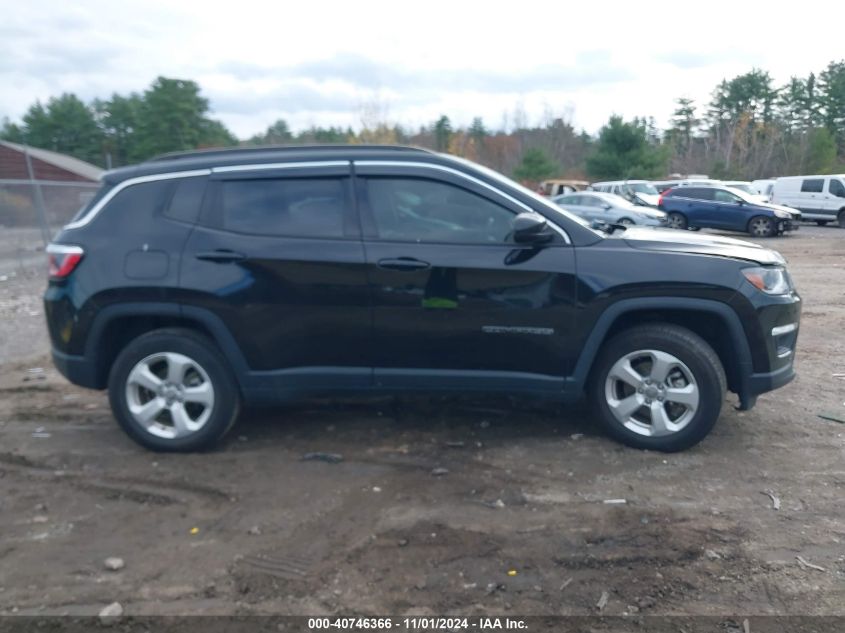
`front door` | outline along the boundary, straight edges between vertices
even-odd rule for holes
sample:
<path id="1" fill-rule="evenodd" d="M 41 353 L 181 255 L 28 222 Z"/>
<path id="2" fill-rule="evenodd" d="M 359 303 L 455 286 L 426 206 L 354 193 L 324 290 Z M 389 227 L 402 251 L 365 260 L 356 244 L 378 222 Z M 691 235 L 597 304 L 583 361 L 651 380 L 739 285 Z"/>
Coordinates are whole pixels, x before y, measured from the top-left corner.
<path id="1" fill-rule="evenodd" d="M 510 236 L 514 215 L 525 209 L 480 183 L 455 173 L 424 167 L 355 165 L 373 310 L 373 353 L 376 385 L 399 388 L 502 388 L 540 390 L 560 390 L 574 363 L 575 352 L 571 338 L 574 311 L 575 267 L 573 248 L 560 240 L 541 248 L 516 245 Z"/>

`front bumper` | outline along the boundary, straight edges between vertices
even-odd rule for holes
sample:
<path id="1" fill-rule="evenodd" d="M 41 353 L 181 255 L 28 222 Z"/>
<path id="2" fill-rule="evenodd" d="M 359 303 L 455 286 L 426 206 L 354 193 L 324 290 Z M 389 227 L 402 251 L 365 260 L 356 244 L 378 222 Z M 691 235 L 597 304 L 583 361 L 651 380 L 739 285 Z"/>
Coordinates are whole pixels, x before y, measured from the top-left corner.
<path id="1" fill-rule="evenodd" d="M 778 228 L 778 233 L 780 233 L 799 230 L 800 216 L 798 219 L 784 220 L 779 220 L 777 224 Z"/>

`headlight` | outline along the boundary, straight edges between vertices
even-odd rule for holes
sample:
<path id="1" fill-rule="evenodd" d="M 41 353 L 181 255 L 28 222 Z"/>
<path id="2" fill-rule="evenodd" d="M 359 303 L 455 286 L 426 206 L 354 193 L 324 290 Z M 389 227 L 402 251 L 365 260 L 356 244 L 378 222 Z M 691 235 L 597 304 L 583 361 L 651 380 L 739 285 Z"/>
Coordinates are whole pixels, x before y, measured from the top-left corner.
<path id="1" fill-rule="evenodd" d="M 748 281 L 758 289 L 768 294 L 775 295 L 787 294 L 791 289 L 791 285 L 789 277 L 784 268 L 778 267 L 754 267 L 741 270 L 743 274 Z"/>
<path id="2" fill-rule="evenodd" d="M 788 219 L 792 217 L 792 214 L 788 212 L 779 210 L 775 210 L 774 213 L 776 217 L 784 219 Z"/>

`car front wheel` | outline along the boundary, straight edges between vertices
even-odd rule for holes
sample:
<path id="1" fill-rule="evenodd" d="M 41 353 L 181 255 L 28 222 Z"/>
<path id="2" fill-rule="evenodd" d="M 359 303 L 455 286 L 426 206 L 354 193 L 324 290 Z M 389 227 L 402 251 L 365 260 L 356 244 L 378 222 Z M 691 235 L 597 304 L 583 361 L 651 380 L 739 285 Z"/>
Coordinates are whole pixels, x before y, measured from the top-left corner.
<path id="1" fill-rule="evenodd" d="M 763 216 L 756 216 L 749 221 L 748 228 L 749 234 L 755 237 L 770 237 L 776 234 L 777 231 L 775 221 L 771 218 Z"/>
<path id="2" fill-rule="evenodd" d="M 193 451 L 209 447 L 222 438 L 237 418 L 240 404 L 239 390 L 228 364 L 210 340 L 190 330 L 174 329 L 157 330 L 138 337 L 120 352 L 111 370 L 109 380 L 109 396 L 112 409 L 118 423 L 132 439 L 149 449 L 161 451 Z"/>
<path id="3" fill-rule="evenodd" d="M 612 437 L 631 447 L 669 452 L 682 450 L 697 444 L 709 433 L 719 416 L 726 389 L 725 373 L 717 355 L 709 344 L 690 330 L 671 324 L 650 324 L 626 330 L 609 341 L 602 349 L 596 362 L 589 386 L 590 398 L 602 427 Z"/>

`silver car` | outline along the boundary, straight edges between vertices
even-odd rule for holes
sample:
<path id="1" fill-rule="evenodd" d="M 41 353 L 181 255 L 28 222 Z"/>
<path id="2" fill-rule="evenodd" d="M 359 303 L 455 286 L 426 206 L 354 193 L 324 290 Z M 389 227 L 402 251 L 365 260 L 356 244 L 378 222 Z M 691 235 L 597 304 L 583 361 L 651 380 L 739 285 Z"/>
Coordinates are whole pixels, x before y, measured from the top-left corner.
<path id="1" fill-rule="evenodd" d="M 667 213 L 647 207 L 635 205 L 619 195 L 597 192 L 579 192 L 571 194 L 565 194 L 552 198 L 553 202 L 588 221 L 596 220 L 610 224 L 658 226 L 666 226 Z"/>

